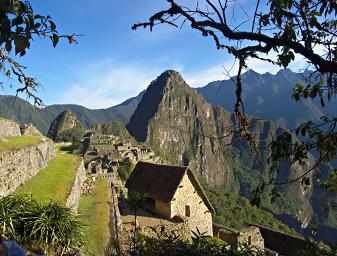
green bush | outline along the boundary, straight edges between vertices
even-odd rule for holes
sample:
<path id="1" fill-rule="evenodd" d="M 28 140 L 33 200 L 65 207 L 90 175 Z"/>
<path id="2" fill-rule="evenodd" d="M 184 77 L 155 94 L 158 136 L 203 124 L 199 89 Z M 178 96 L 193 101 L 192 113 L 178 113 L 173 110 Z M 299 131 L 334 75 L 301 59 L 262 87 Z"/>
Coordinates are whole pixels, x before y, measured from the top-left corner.
<path id="1" fill-rule="evenodd" d="M 11 195 L 0 199 L 0 234 L 5 238 L 15 240 L 26 248 L 25 249 L 37 252 L 46 251 L 57 255 L 61 255 L 75 251 L 81 246 L 83 240 L 82 233 L 82 224 L 76 215 L 68 208 L 53 202 L 46 204 L 42 204 L 38 202 L 30 196 L 24 195 L 25 196 Z"/>
<path id="2" fill-rule="evenodd" d="M 122 181 L 126 181 L 134 168 L 134 164 L 131 162 L 129 162 L 125 165 L 120 165 L 117 170 L 118 173 Z"/>

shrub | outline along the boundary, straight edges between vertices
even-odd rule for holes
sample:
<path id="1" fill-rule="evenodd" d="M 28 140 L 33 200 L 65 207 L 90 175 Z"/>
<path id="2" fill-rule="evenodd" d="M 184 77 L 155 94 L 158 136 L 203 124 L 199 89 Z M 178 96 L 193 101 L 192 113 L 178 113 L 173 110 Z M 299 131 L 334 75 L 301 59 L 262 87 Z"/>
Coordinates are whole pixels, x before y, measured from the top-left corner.
<path id="1" fill-rule="evenodd" d="M 2 236 L 8 239 L 12 239 L 23 245 L 27 250 L 38 251 L 46 251 L 61 255 L 77 250 L 82 245 L 82 224 L 76 215 L 68 208 L 53 202 L 46 204 L 41 204 L 29 195 L 11 195 L 0 199 L 0 224 L 1 228 L 0 232 Z"/>
<path id="2" fill-rule="evenodd" d="M 131 173 L 134 167 L 134 164 L 132 162 L 128 162 L 127 164 L 122 166 L 122 165 L 118 167 L 117 171 L 122 181 L 126 181 Z"/>

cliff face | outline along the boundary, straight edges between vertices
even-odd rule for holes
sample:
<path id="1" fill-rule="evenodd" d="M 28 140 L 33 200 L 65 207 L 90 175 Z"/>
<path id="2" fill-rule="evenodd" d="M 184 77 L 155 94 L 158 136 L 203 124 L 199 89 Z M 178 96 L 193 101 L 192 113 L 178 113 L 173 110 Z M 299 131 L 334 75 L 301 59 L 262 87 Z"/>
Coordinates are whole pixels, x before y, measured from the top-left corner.
<path id="1" fill-rule="evenodd" d="M 173 164 L 188 165 L 211 186 L 219 186 L 224 185 L 227 191 L 238 193 L 248 198 L 252 198 L 252 190 L 256 188 L 261 178 L 268 178 L 270 167 L 268 163 L 268 151 L 264 151 L 258 156 L 247 141 L 228 132 L 228 128 L 236 125 L 235 118 L 231 114 L 221 107 L 216 107 L 209 104 L 194 89 L 190 88 L 178 73 L 174 71 L 166 71 L 151 83 L 138 106 L 127 127 L 130 133 L 138 140 L 149 144 L 156 152 L 168 162 Z M 305 228 L 312 218 L 312 207 L 310 202 L 312 195 L 312 187 L 306 190 L 297 182 L 284 188 L 281 199 L 275 204 L 271 205 L 268 193 L 264 194 L 262 200 L 262 206 L 281 216 L 289 216 Z M 284 130 L 271 121 L 261 121 L 252 128 L 252 132 L 259 143 L 259 147 L 264 148 Z M 314 159 L 310 157 L 305 165 L 296 164 L 291 166 L 290 160 L 282 162 L 280 171 L 275 178 L 281 182 L 297 177 L 306 171 Z"/>
<path id="2" fill-rule="evenodd" d="M 46 166 L 48 160 L 55 156 L 54 146 L 52 142 L 48 139 L 42 138 L 39 144 L 26 147 L 16 150 L 0 150 L 0 198 L 14 192 L 20 185 L 24 184 L 27 180 L 36 175 L 38 171 L 42 168 Z"/>
<path id="3" fill-rule="evenodd" d="M 73 113 L 68 111 L 65 111 L 58 115 L 52 123 L 49 129 L 48 133 L 48 137 L 53 139 L 54 141 L 59 139 L 59 138 L 64 132 L 68 132 L 71 133 L 73 129 L 74 134 L 75 133 L 84 133 L 85 129 L 74 114 Z"/>
<path id="4" fill-rule="evenodd" d="M 214 185 L 220 185 L 224 184 L 226 175 L 232 176 L 231 170 L 223 155 L 219 153 L 220 149 L 217 141 L 209 137 L 214 131 L 215 118 L 221 118 L 223 127 L 230 121 L 229 114 L 224 111 L 218 114 L 216 113 L 218 109 L 205 102 L 201 96 L 188 86 L 178 73 L 174 71 L 167 71 L 151 83 L 138 106 L 127 127 L 130 133 L 139 141 L 145 142 L 151 146 L 155 151 L 167 161 L 173 164 L 190 165 L 199 175 L 204 177 L 209 184 Z"/>

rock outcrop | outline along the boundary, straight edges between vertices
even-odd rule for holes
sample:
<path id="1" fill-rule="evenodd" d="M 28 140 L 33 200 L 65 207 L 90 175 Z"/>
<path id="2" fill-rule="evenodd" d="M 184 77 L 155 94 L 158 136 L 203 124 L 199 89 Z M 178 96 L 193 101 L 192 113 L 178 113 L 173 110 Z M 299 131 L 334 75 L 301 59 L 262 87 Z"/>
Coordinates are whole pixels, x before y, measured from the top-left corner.
<path id="1" fill-rule="evenodd" d="M 0 150 L 0 198 L 14 192 L 17 188 L 31 178 L 36 175 L 39 170 L 47 165 L 47 161 L 54 157 L 55 155 L 54 147 L 53 142 L 49 139 L 41 138 L 41 142 L 35 145 L 28 146 L 20 149 L 12 150 Z"/>
<path id="2" fill-rule="evenodd" d="M 0 137 L 12 137 L 19 136 L 21 135 L 20 128 L 19 124 L 14 121 L 6 119 L 0 118 Z"/>
<path id="3" fill-rule="evenodd" d="M 41 137 L 43 136 L 39 130 L 31 123 L 27 123 L 20 127 L 21 133 L 24 136 L 41 136 Z"/>

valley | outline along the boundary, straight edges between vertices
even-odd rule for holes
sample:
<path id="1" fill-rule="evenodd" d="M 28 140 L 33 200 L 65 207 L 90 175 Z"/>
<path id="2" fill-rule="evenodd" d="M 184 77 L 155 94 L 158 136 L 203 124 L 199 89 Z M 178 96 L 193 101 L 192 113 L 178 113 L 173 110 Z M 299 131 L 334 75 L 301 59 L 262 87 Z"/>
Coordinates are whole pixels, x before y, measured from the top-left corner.
<path id="1" fill-rule="evenodd" d="M 317 225 L 317 234 L 314 238 L 334 243 L 337 232 L 337 212 L 334 206 L 337 200 L 334 194 L 326 192 L 315 183 L 312 174 L 307 175 L 312 185 L 308 188 L 298 183 L 293 183 L 282 188 L 281 196 L 275 203 L 271 203 L 270 188 L 262 196 L 261 209 L 251 206 L 248 200 L 253 198 L 252 192 L 262 179 L 269 179 L 269 173 L 268 151 L 262 151 L 258 156 L 248 142 L 229 130 L 237 125 L 237 121 L 232 113 L 217 104 L 210 105 L 211 99 L 201 95 L 201 89 L 194 90 L 186 83 L 178 72 L 171 70 L 164 72 L 153 81 L 146 90 L 137 97 L 109 109 L 112 111 L 101 110 L 91 117 L 92 111 L 79 106 L 52 106 L 39 110 L 20 99 L 6 96 L 0 96 L 0 105 L 14 104 L 18 105 L 12 112 L 1 107 L 0 114 L 5 118 L 15 113 L 15 120 L 22 124 L 28 121 L 41 128 L 41 132 L 58 143 L 71 142 L 72 146 L 59 146 L 55 157 L 49 161 L 47 166 L 17 190 L 17 194 L 30 194 L 42 201 L 47 202 L 49 198 L 59 202 L 65 202 L 76 173 L 66 174 L 64 169 L 75 170 L 82 156 L 86 169 L 87 180 L 96 180 L 93 185 L 89 185 L 85 193 L 81 195 L 77 191 L 75 207 L 84 217 L 87 235 L 96 232 L 101 244 L 96 248 L 97 242 L 89 235 L 88 242 L 94 251 L 101 253 L 108 242 L 107 219 L 109 209 L 107 202 L 111 202 L 111 196 L 106 179 L 122 178 L 120 182 L 124 183 L 138 161 L 146 161 L 161 164 L 188 166 L 196 173 L 202 184 L 216 211 L 213 217 L 214 222 L 238 230 L 246 229 L 251 223 L 296 235 L 302 234 L 309 235 L 313 225 Z M 261 119 L 250 128 L 260 149 L 265 149 L 285 129 L 277 122 Z M 289 159 L 282 162 L 280 172 L 274 177 L 276 181 L 283 182 L 300 175 L 315 161 L 311 154 L 304 164 L 291 164 Z M 41 135 L 28 137 L 20 136 L 6 138 L 6 144 L 0 143 L 0 150 L 6 147 L 12 150 L 28 147 L 41 141 Z M 122 106 L 129 110 L 121 117 L 116 114 Z M 289 123 L 294 124 L 300 119 L 289 118 Z M 79 177 L 80 188 L 85 180 Z M 246 76 L 257 75 L 251 71 Z M 97 229 L 97 225 L 106 227 Z M 54 109 L 52 116 L 49 109 Z M 24 112 L 20 106 L 25 106 Z"/>

